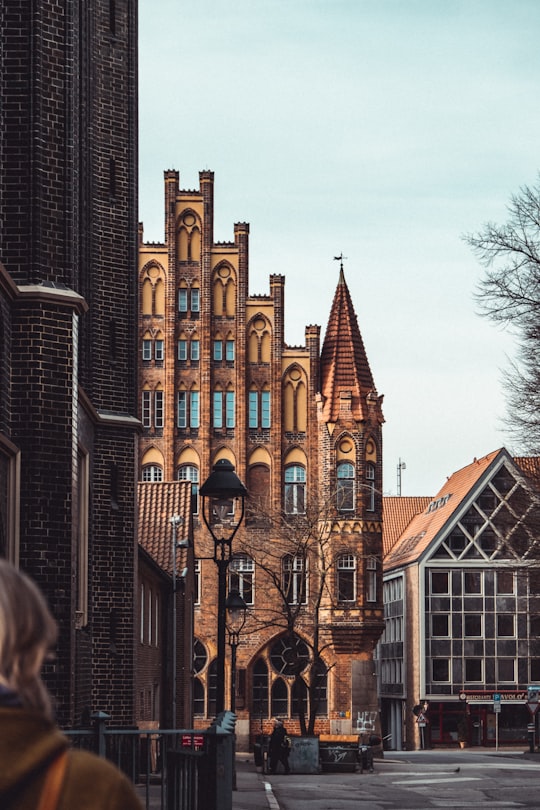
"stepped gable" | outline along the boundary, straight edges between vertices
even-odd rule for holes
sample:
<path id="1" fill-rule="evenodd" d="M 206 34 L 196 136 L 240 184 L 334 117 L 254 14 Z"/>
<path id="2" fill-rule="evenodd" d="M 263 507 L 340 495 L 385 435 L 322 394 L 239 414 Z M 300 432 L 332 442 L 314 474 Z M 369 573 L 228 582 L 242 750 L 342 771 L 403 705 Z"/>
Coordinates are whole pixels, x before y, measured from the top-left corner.
<path id="1" fill-rule="evenodd" d="M 418 514 L 424 512 L 432 501 L 433 497 L 417 496 L 385 496 L 383 499 L 383 559 L 390 552 L 414 517 Z"/>
<path id="2" fill-rule="evenodd" d="M 191 481 L 175 481 L 173 482 L 142 482 L 138 484 L 139 510 L 138 538 L 139 544 L 153 559 L 163 571 L 172 575 L 172 528 L 170 520 L 173 515 L 178 515 L 182 517 L 183 521 L 178 528 L 177 539 L 180 540 L 189 536 L 190 522 L 191 488 Z M 183 563 L 181 555 L 186 553 L 183 548 L 177 558 L 179 567 Z"/>
<path id="3" fill-rule="evenodd" d="M 325 422 L 337 422 L 340 411 L 340 392 L 351 392 L 351 411 L 353 418 L 360 420 L 367 418 L 366 396 L 371 392 L 375 392 L 375 387 L 351 298 L 342 267 L 330 314 L 321 354 L 321 393 L 324 399 L 322 414 Z"/>

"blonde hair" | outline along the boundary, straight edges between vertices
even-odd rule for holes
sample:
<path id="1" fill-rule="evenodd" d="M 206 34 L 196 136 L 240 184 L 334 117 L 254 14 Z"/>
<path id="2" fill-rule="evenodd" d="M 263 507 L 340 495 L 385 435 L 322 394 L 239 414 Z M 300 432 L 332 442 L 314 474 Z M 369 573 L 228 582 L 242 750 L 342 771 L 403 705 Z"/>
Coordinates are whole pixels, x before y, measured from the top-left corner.
<path id="1" fill-rule="evenodd" d="M 17 693 L 24 707 L 37 710 L 52 719 L 52 710 L 51 699 L 41 677 L 40 670 L 46 653 L 55 645 L 57 637 L 57 625 L 49 610 L 44 597 L 38 587 L 31 579 L 5 560 L 0 559 L 0 682 Z"/>

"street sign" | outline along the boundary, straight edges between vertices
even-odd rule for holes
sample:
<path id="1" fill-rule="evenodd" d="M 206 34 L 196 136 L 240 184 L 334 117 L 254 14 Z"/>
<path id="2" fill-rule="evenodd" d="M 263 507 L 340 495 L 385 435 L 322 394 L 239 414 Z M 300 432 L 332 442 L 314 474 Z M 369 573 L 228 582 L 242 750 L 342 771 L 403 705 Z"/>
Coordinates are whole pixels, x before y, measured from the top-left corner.
<path id="1" fill-rule="evenodd" d="M 493 693 L 493 707 L 494 713 L 500 713 L 501 711 L 501 694 L 499 693 Z"/>

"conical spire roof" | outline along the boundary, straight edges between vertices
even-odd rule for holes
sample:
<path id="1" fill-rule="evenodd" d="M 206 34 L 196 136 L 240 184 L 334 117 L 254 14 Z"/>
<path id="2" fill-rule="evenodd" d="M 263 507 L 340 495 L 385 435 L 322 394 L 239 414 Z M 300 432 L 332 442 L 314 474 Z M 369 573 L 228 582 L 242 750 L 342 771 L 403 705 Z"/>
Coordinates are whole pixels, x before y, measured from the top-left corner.
<path id="1" fill-rule="evenodd" d="M 366 396 L 371 392 L 377 393 L 365 350 L 352 300 L 345 279 L 343 268 L 341 265 L 339 279 L 330 314 L 321 354 L 321 393 L 323 397 L 323 417 L 326 422 L 337 422 L 340 411 L 340 399 L 350 391 L 351 401 L 351 415 L 358 420 L 366 418 L 367 412 Z"/>

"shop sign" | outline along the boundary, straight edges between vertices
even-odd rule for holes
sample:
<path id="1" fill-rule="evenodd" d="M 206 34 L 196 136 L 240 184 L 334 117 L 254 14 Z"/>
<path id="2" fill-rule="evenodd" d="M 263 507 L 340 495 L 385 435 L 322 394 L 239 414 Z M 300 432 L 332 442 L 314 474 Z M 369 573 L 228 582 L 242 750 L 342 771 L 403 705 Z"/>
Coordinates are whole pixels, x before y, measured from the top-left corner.
<path id="1" fill-rule="evenodd" d="M 489 704 L 493 703 L 495 694 L 499 696 L 499 703 L 526 703 L 528 699 L 528 694 L 526 690 L 512 691 L 503 691 L 495 693 L 489 691 L 472 691 L 464 690 L 459 693 L 459 700 L 477 704 L 484 703 Z"/>

